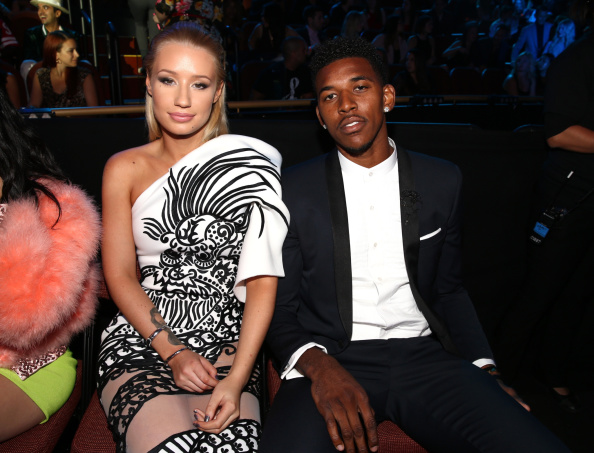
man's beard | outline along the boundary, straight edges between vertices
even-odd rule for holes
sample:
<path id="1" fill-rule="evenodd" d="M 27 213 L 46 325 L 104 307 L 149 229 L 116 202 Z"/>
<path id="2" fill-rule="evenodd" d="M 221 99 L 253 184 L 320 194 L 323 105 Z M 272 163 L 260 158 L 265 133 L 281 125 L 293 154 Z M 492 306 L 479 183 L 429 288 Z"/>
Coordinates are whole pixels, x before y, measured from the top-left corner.
<path id="1" fill-rule="evenodd" d="M 359 147 L 358 148 L 348 147 L 341 144 L 341 148 L 348 154 L 352 157 L 359 157 L 371 148 L 381 129 L 382 125 L 380 126 L 370 141 Z"/>

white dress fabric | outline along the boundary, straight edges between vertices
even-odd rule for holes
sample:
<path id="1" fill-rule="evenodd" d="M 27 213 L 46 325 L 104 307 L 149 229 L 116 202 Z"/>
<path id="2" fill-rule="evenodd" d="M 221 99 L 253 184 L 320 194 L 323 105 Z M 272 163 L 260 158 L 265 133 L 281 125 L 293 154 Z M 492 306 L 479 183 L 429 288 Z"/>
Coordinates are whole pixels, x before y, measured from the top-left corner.
<path id="1" fill-rule="evenodd" d="M 289 214 L 281 199 L 280 176 L 281 157 L 276 149 L 258 139 L 234 135 L 224 135 L 209 141 L 180 160 L 140 195 L 132 207 L 133 232 L 141 274 L 141 285 L 178 339 L 211 362 L 217 368 L 219 379 L 228 374 L 236 351 L 245 299 L 245 280 L 258 275 L 283 276 L 281 251 L 289 220 Z M 256 451 L 259 438 L 258 389 L 260 371 L 255 369 L 242 397 L 240 418 L 219 435 L 206 434 L 191 426 L 194 408 L 205 408 L 211 394 L 195 394 L 176 387 L 170 369 L 122 315 L 118 314 L 103 333 L 99 362 L 99 394 L 113 431 L 119 451 Z"/>

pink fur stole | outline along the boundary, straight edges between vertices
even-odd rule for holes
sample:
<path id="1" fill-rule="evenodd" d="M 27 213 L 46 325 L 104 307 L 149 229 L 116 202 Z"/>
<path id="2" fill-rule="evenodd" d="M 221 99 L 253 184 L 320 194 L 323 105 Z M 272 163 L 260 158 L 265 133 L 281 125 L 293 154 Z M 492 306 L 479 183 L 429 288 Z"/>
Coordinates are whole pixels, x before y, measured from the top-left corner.
<path id="1" fill-rule="evenodd" d="M 35 357 L 57 347 L 68 343 L 72 336 L 85 328 L 92 321 L 97 303 L 97 291 L 100 278 L 99 266 L 95 261 L 100 235 L 100 217 L 90 198 L 80 189 L 74 186 L 47 180 L 42 180 L 60 202 L 62 212 L 59 222 L 54 225 L 58 216 L 58 209 L 54 202 L 42 193 L 38 193 L 39 207 L 31 200 L 21 200 L 9 203 L 4 218 L 0 224 L 0 367 L 10 367 L 19 357 Z"/>

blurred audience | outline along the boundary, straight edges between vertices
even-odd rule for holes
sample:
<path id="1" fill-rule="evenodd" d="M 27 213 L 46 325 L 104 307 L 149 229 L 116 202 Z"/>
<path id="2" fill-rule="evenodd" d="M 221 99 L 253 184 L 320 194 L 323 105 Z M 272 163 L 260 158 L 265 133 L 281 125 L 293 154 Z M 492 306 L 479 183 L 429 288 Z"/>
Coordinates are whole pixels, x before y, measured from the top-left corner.
<path id="1" fill-rule="evenodd" d="M 77 66 L 79 55 L 77 51 L 76 41 L 64 32 L 51 32 L 44 41 L 43 58 L 43 67 L 38 70 L 34 77 L 30 101 L 31 107 L 42 108 L 77 107 L 96 106 L 98 102 L 96 89 L 92 74 L 87 69 Z"/>
<path id="2" fill-rule="evenodd" d="M 348 13 L 345 17 L 341 30 L 341 36 L 347 38 L 355 38 L 360 36 L 365 27 L 365 14 L 359 11 L 353 10 Z"/>
<path id="3" fill-rule="evenodd" d="M 43 58 L 43 44 L 46 37 L 49 33 L 56 31 L 62 31 L 79 43 L 79 35 L 76 31 L 63 28 L 60 24 L 60 19 L 63 13 L 68 15 L 70 11 L 64 7 L 61 0 L 31 0 L 31 5 L 37 7 L 38 15 L 41 21 L 41 25 L 26 30 L 23 41 L 23 61 L 20 68 L 21 75 L 24 80 L 27 80 L 27 74 L 32 67 Z"/>
<path id="4" fill-rule="evenodd" d="M 323 30 L 325 25 L 324 11 L 320 6 L 309 5 L 303 9 L 303 19 L 305 22 L 305 26 L 296 30 L 299 35 L 304 39 L 308 47 L 312 48 L 326 40 L 326 36 Z"/>
<path id="5" fill-rule="evenodd" d="M 504 81 L 503 86 L 506 93 L 513 96 L 535 96 L 537 87 L 536 63 L 531 53 L 527 52 L 523 52 L 518 56 L 513 65 L 513 69 Z"/>
<path id="6" fill-rule="evenodd" d="M 372 43 L 376 48 L 383 49 L 385 52 L 387 64 L 398 64 L 404 62 L 408 49 L 408 45 L 407 40 L 404 34 L 403 26 L 399 16 L 395 15 L 391 15 L 386 19 L 386 23 L 382 32 L 375 37 Z"/>
<path id="7" fill-rule="evenodd" d="M 413 96 L 419 94 L 432 94 L 432 88 L 426 67 L 425 54 L 418 49 L 410 49 L 406 56 L 405 70 L 398 73 L 395 77 L 392 83 L 395 87 L 397 96 Z"/>
<path id="8" fill-rule="evenodd" d="M 431 16 L 427 15 L 422 15 L 417 19 L 415 29 L 415 34 L 410 37 L 408 41 L 408 45 L 409 49 L 419 49 L 425 59 L 426 65 L 431 65 L 435 63 L 436 59 L 435 46 L 435 42 L 432 35 L 433 27 L 433 22 Z"/>
<path id="9" fill-rule="evenodd" d="M 143 58 L 147 55 L 149 43 L 152 39 L 159 32 L 157 25 L 153 19 L 153 15 L 155 7 L 155 0 L 128 0 L 128 5 L 134 21 L 135 35 L 139 50 Z"/>
<path id="10" fill-rule="evenodd" d="M 270 2 L 264 5 L 262 12 L 261 22 L 258 23 L 250 35 L 248 44 L 250 50 L 255 51 L 269 58 L 280 58 L 282 51 L 282 43 L 285 38 L 291 36 L 300 36 L 297 32 L 286 24 L 282 7 L 278 3 Z"/>
<path id="11" fill-rule="evenodd" d="M 470 21 L 465 24 L 465 28 L 461 39 L 455 41 L 443 52 L 443 56 L 446 60 L 447 67 L 451 69 L 455 67 L 466 67 L 471 66 L 476 67 L 480 66 L 480 56 L 478 41 L 478 24 L 474 21 Z"/>
<path id="12" fill-rule="evenodd" d="M 262 71 L 255 83 L 252 91 L 251 98 L 257 100 L 310 99 L 315 97 L 309 68 L 306 64 L 307 52 L 307 46 L 305 40 L 300 37 L 288 37 L 283 42 L 282 48 L 283 56 L 283 61 L 275 62 L 270 66 Z"/>
<path id="13" fill-rule="evenodd" d="M 21 100 L 20 91 L 17 79 L 15 75 L 9 72 L 6 72 L 0 69 L 0 89 L 3 89 L 12 105 L 17 109 L 21 107 Z"/>
<path id="14" fill-rule="evenodd" d="M 535 9 L 535 22 L 524 26 L 521 30 L 517 41 L 513 46 L 511 58 L 512 62 L 515 61 L 519 54 L 523 51 L 529 52 L 536 60 L 540 57 L 550 37 L 552 24 L 546 21 L 550 13 L 541 6 Z"/>

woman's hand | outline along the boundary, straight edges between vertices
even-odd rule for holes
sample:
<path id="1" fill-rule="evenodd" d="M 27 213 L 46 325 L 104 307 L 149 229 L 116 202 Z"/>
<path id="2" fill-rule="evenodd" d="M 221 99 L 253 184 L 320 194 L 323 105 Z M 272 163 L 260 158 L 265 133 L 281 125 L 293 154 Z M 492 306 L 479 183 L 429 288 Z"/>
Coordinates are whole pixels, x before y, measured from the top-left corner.
<path id="1" fill-rule="evenodd" d="M 195 410 L 195 414 L 196 422 L 194 422 L 195 426 L 202 431 L 217 434 L 227 428 L 229 424 L 238 418 L 240 413 L 240 401 L 242 386 L 231 374 L 224 379 L 221 380 L 213 391 L 205 412 L 198 409 Z"/>
<path id="2" fill-rule="evenodd" d="M 217 370 L 210 362 L 200 355 L 188 349 L 183 351 L 170 360 L 168 363 L 173 373 L 174 380 L 177 386 L 182 389 L 198 393 L 211 390 L 220 383 L 216 378 Z"/>

